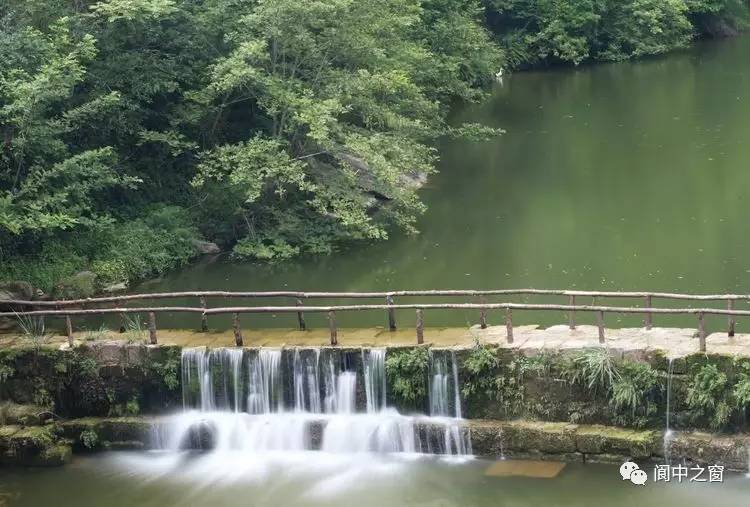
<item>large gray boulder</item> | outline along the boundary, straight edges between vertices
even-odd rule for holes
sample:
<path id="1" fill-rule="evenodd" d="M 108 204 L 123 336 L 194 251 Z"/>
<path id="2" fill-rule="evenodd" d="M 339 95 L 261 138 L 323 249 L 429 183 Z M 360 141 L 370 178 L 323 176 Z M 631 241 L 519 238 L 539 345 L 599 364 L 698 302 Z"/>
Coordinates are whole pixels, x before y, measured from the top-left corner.
<path id="1" fill-rule="evenodd" d="M 36 292 L 30 283 L 22 281 L 13 281 L 11 282 L 0 282 L 0 306 L 3 306 L 3 302 L 11 300 L 30 300 L 34 299 Z"/>
<path id="2" fill-rule="evenodd" d="M 22 300 L 26 301 L 33 300 L 37 294 L 34 288 L 30 283 L 22 281 L 14 281 L 10 282 L 0 282 L 0 312 L 22 311 L 24 308 L 14 305 L 9 304 L 8 301 L 15 300 Z M 16 323 L 15 319 L 0 317 L 0 331 L 7 331 L 14 328 Z"/>

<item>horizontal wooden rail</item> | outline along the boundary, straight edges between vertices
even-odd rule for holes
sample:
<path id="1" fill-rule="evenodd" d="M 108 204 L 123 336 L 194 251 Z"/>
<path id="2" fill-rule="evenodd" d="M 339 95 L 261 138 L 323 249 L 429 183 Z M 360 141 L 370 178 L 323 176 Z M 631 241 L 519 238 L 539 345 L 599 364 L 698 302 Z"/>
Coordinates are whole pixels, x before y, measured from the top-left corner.
<path id="1" fill-rule="evenodd" d="M 511 295 L 538 295 L 580 297 L 623 298 L 644 298 L 705 301 L 750 300 L 750 294 L 687 294 L 660 292 L 579 291 L 573 290 L 535 289 L 499 289 L 497 290 L 414 290 L 371 292 L 337 292 L 259 291 L 250 292 L 208 291 L 150 293 L 55 301 L 7 300 L 2 303 L 6 305 L 49 307 L 75 306 L 145 300 L 188 298 L 276 298 L 282 297 L 300 299 L 341 299 L 350 298 L 357 299 L 407 297 L 469 297 Z"/>
<path id="2" fill-rule="evenodd" d="M 750 310 L 743 310 L 711 308 L 655 308 L 578 305 L 503 303 L 477 304 L 473 303 L 436 303 L 438 304 L 350 305 L 322 306 L 304 306 L 305 312 L 321 313 L 333 311 L 350 311 L 416 309 L 426 310 L 443 309 L 469 309 L 476 310 L 487 309 L 536 310 L 616 313 L 639 314 L 647 313 L 662 314 L 697 314 L 739 316 L 750 316 Z M 204 314 L 209 315 L 239 313 L 298 313 L 301 308 L 297 306 L 261 306 L 257 307 L 224 307 L 203 309 L 199 307 L 129 307 L 115 308 L 36 310 L 19 312 L 0 312 L 0 317 L 33 316 L 50 316 L 116 314 L 127 313 L 160 313 L 167 312 Z"/>
<path id="3" fill-rule="evenodd" d="M 596 305 L 500 303 L 447 303 L 425 304 L 392 304 L 392 297 L 386 297 L 386 304 L 315 306 L 304 307 L 305 312 L 328 313 L 331 346 L 338 344 L 335 312 L 352 311 L 384 310 L 388 311 L 390 331 L 395 330 L 395 310 L 416 309 L 416 327 L 417 343 L 423 343 L 424 327 L 424 310 L 452 309 L 480 310 L 480 325 L 486 327 L 486 311 L 491 310 L 505 310 L 505 323 L 508 344 L 513 342 L 512 310 L 539 310 L 568 312 L 571 317 L 570 326 L 573 330 L 575 325 L 572 315 L 578 312 L 596 312 L 599 343 L 606 343 L 604 319 L 605 313 L 636 314 L 643 314 L 647 315 L 646 328 L 650 328 L 651 314 L 667 314 L 678 315 L 692 314 L 698 316 L 698 328 L 699 350 L 705 353 L 707 333 L 705 327 L 705 315 L 729 315 L 729 337 L 734 334 L 735 316 L 750 316 L 750 310 L 736 310 L 732 304 L 727 305 L 727 309 L 709 308 L 663 308 L 641 307 L 620 307 Z M 201 300 L 201 307 L 133 307 L 113 308 L 32 310 L 20 312 L 0 312 L 0 317 L 42 316 L 59 316 L 65 318 L 68 341 L 72 347 L 73 337 L 71 317 L 78 315 L 91 315 L 148 313 L 150 344 L 157 344 L 156 321 L 156 313 L 199 313 L 205 330 L 206 315 L 232 314 L 235 342 L 238 347 L 243 345 L 239 316 L 243 314 L 284 313 L 296 313 L 300 322 L 304 322 L 299 301 L 293 306 L 271 306 L 206 308 L 205 301 Z M 304 324 L 300 324 L 300 328 L 304 330 Z M 570 301 L 574 302 L 575 298 L 571 296 Z"/>

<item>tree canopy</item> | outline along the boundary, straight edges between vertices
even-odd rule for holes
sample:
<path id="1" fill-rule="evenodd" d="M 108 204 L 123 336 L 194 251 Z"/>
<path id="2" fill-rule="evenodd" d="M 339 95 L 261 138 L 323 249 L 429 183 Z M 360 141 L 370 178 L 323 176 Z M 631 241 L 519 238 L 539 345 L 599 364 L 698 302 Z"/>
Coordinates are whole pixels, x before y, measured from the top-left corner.
<path id="1" fill-rule="evenodd" d="M 0 12 L 0 240 L 4 261 L 19 256 L 44 258 L 48 249 L 66 250 L 77 267 L 93 264 L 104 278 L 128 278 L 141 271 L 112 262 L 110 242 L 158 216 L 176 222 L 163 224 L 165 230 L 193 230 L 180 238 L 201 236 L 233 248 L 238 256 L 266 259 L 329 251 L 342 240 L 384 238 L 392 226 L 410 230 L 423 207 L 416 194 L 419 182 L 434 169 L 434 140 L 442 135 L 493 134 L 477 126 L 448 128 L 444 119 L 450 99 L 476 100 L 501 64 L 501 56 L 483 25 L 481 5 L 461 0 L 318 0 L 302 2 L 294 0 L 134 0 L 74 1 L 10 0 Z"/>

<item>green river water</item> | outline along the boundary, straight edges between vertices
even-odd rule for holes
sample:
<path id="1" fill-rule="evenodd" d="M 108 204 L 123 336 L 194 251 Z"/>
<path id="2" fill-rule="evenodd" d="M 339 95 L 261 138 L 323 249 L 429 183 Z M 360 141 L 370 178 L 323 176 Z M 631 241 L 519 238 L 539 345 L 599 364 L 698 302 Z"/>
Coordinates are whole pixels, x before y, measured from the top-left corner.
<path id="1" fill-rule="evenodd" d="M 648 481 L 643 487 L 621 480 L 617 466 L 569 465 L 554 479 L 519 477 L 488 477 L 484 473 L 489 463 L 479 459 L 457 465 L 430 458 L 405 458 L 360 454 L 337 456 L 311 452 L 296 455 L 287 453 L 281 458 L 267 457 L 254 459 L 243 453 L 224 456 L 218 468 L 216 457 L 189 456 L 163 457 L 125 453 L 78 459 L 75 463 L 61 469 L 37 470 L 7 474 L 0 481 L 0 493 L 9 506 L 26 507 L 136 507 L 337 506 L 381 507 L 385 506 L 476 507 L 633 507 L 733 507 L 745 504 L 750 490 L 750 481 L 739 475 L 725 475 L 723 483 L 654 482 L 650 467 Z"/>
<path id="2" fill-rule="evenodd" d="M 332 255 L 272 265 L 232 262 L 224 258 L 202 263 L 133 289 L 137 291 L 196 290 L 275 290 L 356 291 L 452 288 L 552 288 L 750 293 L 750 239 L 745 194 L 750 185 L 750 37 L 703 43 L 690 50 L 645 61 L 520 73 L 506 77 L 486 102 L 457 109 L 453 122 L 472 121 L 506 129 L 507 133 L 494 141 L 479 143 L 461 141 L 441 143 L 439 171 L 421 192 L 429 210 L 418 223 L 421 234 L 412 237 L 395 233 L 389 241 L 351 246 Z M 425 316 L 426 325 L 463 325 L 477 321 L 473 312 L 433 312 Z M 340 315 L 341 326 L 383 325 L 383 315 Z M 564 315 L 526 314 L 516 317 L 521 322 L 562 323 Z M 254 318 L 257 326 L 294 326 L 293 317 Z M 198 324 L 182 316 L 168 323 L 175 326 Z M 412 326 L 414 318 L 411 312 L 401 317 Z M 230 325 L 217 318 L 212 326 Z"/>

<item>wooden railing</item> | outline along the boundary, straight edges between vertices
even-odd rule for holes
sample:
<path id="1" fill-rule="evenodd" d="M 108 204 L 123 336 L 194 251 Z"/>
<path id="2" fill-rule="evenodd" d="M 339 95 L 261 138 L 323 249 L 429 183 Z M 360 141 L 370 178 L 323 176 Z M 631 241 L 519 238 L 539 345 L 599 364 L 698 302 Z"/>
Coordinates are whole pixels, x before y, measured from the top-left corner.
<path id="1" fill-rule="evenodd" d="M 605 343 L 604 315 L 608 313 L 631 314 L 644 314 L 644 328 L 651 329 L 654 314 L 697 315 L 699 347 L 702 352 L 706 350 L 705 315 L 724 315 L 728 317 L 727 335 L 734 336 L 737 316 L 750 316 L 750 311 L 735 309 L 735 301 L 750 300 L 750 295 L 729 294 L 697 295 L 657 292 L 626 292 L 529 289 L 497 290 L 433 290 L 370 292 L 298 292 L 294 291 L 254 292 L 200 291 L 123 295 L 72 300 L 48 301 L 11 300 L 2 302 L 5 306 L 30 308 L 22 311 L 0 312 L 0 317 L 45 316 L 65 317 L 68 342 L 73 343 L 72 316 L 119 314 L 148 314 L 150 343 L 157 344 L 156 314 L 170 312 L 201 314 L 201 330 L 208 331 L 208 315 L 231 314 L 235 343 L 239 346 L 243 345 L 240 314 L 285 313 L 296 313 L 300 330 L 307 329 L 304 313 L 328 313 L 331 345 L 337 345 L 336 312 L 363 311 L 383 311 L 387 313 L 388 326 L 391 331 L 396 331 L 396 310 L 412 309 L 416 311 L 416 343 L 424 343 L 424 310 L 446 310 L 455 309 L 479 311 L 480 328 L 487 328 L 487 312 L 491 310 L 505 310 L 506 341 L 513 343 L 512 310 L 533 311 L 567 311 L 569 329 L 576 329 L 576 312 L 592 312 L 596 314 L 599 342 Z M 207 298 L 288 298 L 294 300 L 294 305 L 280 306 L 235 306 L 208 308 Z M 490 303 L 485 299 L 489 296 L 510 296 L 515 295 L 567 296 L 568 304 Z M 200 306 L 101 307 L 101 305 L 147 300 L 160 300 L 178 298 L 198 298 Z M 698 301 L 726 301 L 727 308 L 657 308 L 652 306 L 654 299 Z M 478 303 L 395 303 L 395 297 L 472 297 L 480 299 Z M 303 306 L 304 299 L 351 299 L 384 299 L 385 304 L 360 304 Z M 641 298 L 644 303 L 642 307 L 596 305 L 597 298 Z M 592 297 L 592 305 L 577 305 L 576 298 Z"/>

